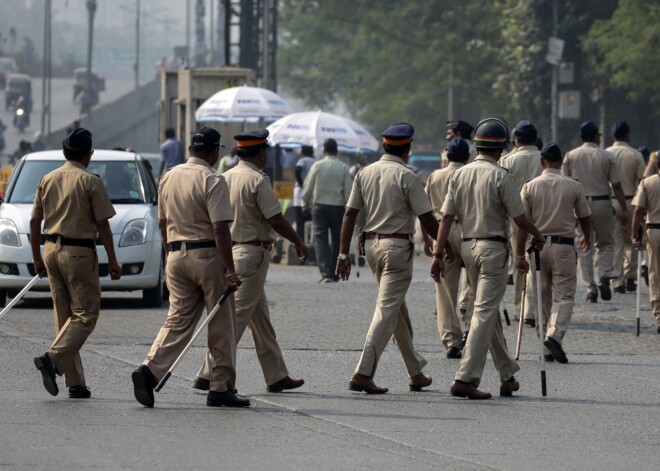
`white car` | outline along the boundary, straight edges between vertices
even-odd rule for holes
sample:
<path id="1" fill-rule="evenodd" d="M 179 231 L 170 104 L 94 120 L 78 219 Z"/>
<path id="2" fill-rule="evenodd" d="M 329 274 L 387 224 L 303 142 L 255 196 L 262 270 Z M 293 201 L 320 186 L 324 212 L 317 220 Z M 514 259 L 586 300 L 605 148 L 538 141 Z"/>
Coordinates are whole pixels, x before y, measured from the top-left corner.
<path id="1" fill-rule="evenodd" d="M 157 185 L 146 162 L 141 155 L 127 152 L 104 150 L 96 150 L 87 170 L 101 177 L 107 189 L 117 214 L 109 220 L 117 259 L 122 268 L 122 279 L 113 281 L 109 275 L 107 254 L 102 244 L 97 240 L 100 282 L 102 291 L 125 291 L 142 290 L 144 304 L 151 307 L 160 306 L 167 295 L 165 284 L 165 257 L 157 221 Z M 29 223 L 37 184 L 44 175 L 64 164 L 65 160 L 62 151 L 46 151 L 28 154 L 18 161 L 10 180 L 5 197 L 0 206 L 0 305 L 4 305 L 7 295 L 13 296 L 35 276 L 29 237 Z M 49 290 L 48 279 L 44 278 L 38 281 L 33 289 L 44 291 Z M 42 247 L 44 242 L 44 234 L 42 234 Z"/>

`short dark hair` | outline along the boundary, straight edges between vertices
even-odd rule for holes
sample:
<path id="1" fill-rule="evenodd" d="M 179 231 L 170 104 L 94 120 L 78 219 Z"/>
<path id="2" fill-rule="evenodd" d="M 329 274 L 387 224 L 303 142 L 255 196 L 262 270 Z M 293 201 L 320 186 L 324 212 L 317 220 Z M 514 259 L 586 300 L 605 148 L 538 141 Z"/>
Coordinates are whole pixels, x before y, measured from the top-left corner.
<path id="1" fill-rule="evenodd" d="M 71 161 L 81 162 L 85 158 L 87 154 L 91 149 L 91 147 L 87 148 L 79 148 L 70 146 L 68 138 L 65 138 L 62 142 L 62 146 L 64 157 L 65 155 L 66 160 Z"/>
<path id="2" fill-rule="evenodd" d="M 237 150 L 237 156 L 244 158 L 251 158 L 255 157 L 259 154 L 262 149 L 267 149 L 269 145 L 265 144 L 261 144 L 259 145 L 253 146 L 240 148 L 240 146 Z"/>
<path id="3" fill-rule="evenodd" d="M 514 133 L 517 140 L 520 144 L 525 145 L 536 145 L 537 136 L 537 132 L 531 133 L 532 132 L 528 133 Z"/>
<path id="4" fill-rule="evenodd" d="M 324 153 L 332 155 L 336 155 L 338 151 L 338 148 L 336 140 L 332 138 L 327 138 L 329 139 L 326 139 L 323 145 Z"/>
<path id="5" fill-rule="evenodd" d="M 165 138 L 170 139 L 175 137 L 175 130 L 172 128 L 167 128 L 164 133 L 165 137 Z"/>
<path id="6" fill-rule="evenodd" d="M 192 145 L 188 147 L 188 148 L 190 155 L 193 156 L 198 157 L 205 158 L 211 155 L 215 150 L 219 149 L 220 148 L 216 148 L 196 147 Z"/>
<path id="7" fill-rule="evenodd" d="M 394 146 L 383 142 L 383 148 L 385 153 L 393 155 L 400 157 L 411 149 L 411 145 L 410 143 L 400 146 Z"/>
<path id="8" fill-rule="evenodd" d="M 539 137 L 537 137 L 536 140 L 535 145 L 538 149 L 539 151 L 543 149 L 544 144 L 543 140 Z"/>
<path id="9" fill-rule="evenodd" d="M 451 153 L 447 152 L 447 159 L 451 162 L 456 162 L 465 164 L 469 160 L 470 154 L 468 153 L 467 155 L 463 155 L 456 153 Z"/>

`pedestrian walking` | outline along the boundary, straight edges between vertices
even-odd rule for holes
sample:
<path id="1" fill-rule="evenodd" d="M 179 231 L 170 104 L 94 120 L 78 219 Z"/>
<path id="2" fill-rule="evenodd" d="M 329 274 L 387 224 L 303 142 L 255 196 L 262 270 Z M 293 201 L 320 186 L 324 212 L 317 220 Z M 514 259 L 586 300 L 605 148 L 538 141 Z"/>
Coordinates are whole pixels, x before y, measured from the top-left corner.
<path id="1" fill-rule="evenodd" d="M 422 371 L 427 362 L 415 349 L 412 342 L 413 329 L 405 300 L 405 296 L 412 279 L 414 248 L 412 238 L 415 231 L 415 215 L 429 234 L 436 234 L 438 225 L 421 179 L 406 167 L 414 132 L 413 126 L 407 123 L 398 123 L 390 126 L 382 133 L 384 154 L 378 161 L 360 170 L 355 178 L 342 225 L 340 249 L 337 264 L 337 275 L 343 280 L 348 280 L 351 272 L 351 262 L 348 254 L 356 219 L 361 208 L 366 208 L 365 249 L 367 261 L 379 287 L 377 302 L 373 317 L 359 362 L 349 382 L 349 390 L 362 391 L 368 394 L 382 394 L 388 392 L 387 388 L 378 387 L 373 381 L 380 357 L 392 336 L 401 353 L 409 375 L 409 387 L 411 391 L 419 391 L 432 383 L 431 377 L 424 375 Z"/>
<path id="2" fill-rule="evenodd" d="M 583 252 L 588 251 L 591 243 L 590 237 L 592 232 L 591 212 L 581 184 L 561 173 L 562 157 L 560 148 L 553 142 L 548 142 L 541 151 L 541 165 L 544 171 L 540 176 L 525 183 L 521 191 L 521 199 L 532 222 L 545 237 L 546 245 L 540 253 L 540 261 L 541 293 L 537 293 L 536 286 L 531 275 L 528 283 L 533 287 L 531 291 L 531 302 L 526 304 L 536 306 L 540 294 L 543 317 L 543 331 L 547 334 L 544 340 L 545 352 L 545 361 L 556 361 L 567 364 L 568 360 L 562 345 L 572 317 L 577 280 L 577 256 L 574 245 L 574 233 L 577 220 L 582 230 L 580 245 Z M 516 269 L 522 275 L 529 273 L 529 265 L 524 258 L 529 233 L 521 228 L 517 233 L 516 254 Z"/>
<path id="3" fill-rule="evenodd" d="M 316 160 L 313 154 L 314 150 L 312 146 L 304 145 L 300 151 L 301 155 L 295 166 L 295 176 L 294 197 L 293 204 L 295 217 L 296 231 L 298 235 L 303 241 L 307 242 L 305 235 L 305 223 L 311 219 L 311 209 L 308 211 L 303 211 L 303 196 L 304 182 Z"/>
<path id="4" fill-rule="evenodd" d="M 477 156 L 477 152 L 472 142 L 472 134 L 474 130 L 473 126 L 467 122 L 462 120 L 455 120 L 453 121 L 447 121 L 446 124 L 447 131 L 446 138 L 447 143 L 451 142 L 455 137 L 461 137 L 466 140 L 470 151 L 470 156 L 468 160 L 468 163 L 472 162 Z M 448 165 L 447 150 L 446 148 L 442 153 L 441 158 L 441 166 L 444 167 Z"/>
<path id="5" fill-rule="evenodd" d="M 340 233 L 345 205 L 351 192 L 352 182 L 348 166 L 337 158 L 337 141 L 331 138 L 324 142 L 324 158 L 313 164 L 305 182 L 303 193 L 303 211 L 311 205 L 314 243 L 316 259 L 322 277 L 320 282 L 325 283 L 338 281 L 335 271 L 339 251 Z"/>
<path id="6" fill-rule="evenodd" d="M 86 172 L 94 152 L 92 145 L 92 134 L 86 129 L 76 128 L 63 140 L 62 145 L 66 163 L 43 177 L 37 187 L 30 223 L 30 241 L 35 272 L 40 276 L 48 276 L 54 310 L 57 336 L 46 353 L 34 359 L 35 366 L 40 370 L 45 388 L 53 397 L 59 393 L 55 375 L 64 375 L 65 386 L 69 388 L 69 397 L 82 399 L 91 397 L 91 392 L 86 383 L 80 352 L 85 342 L 94 329 L 99 315 L 101 291 L 98 273 L 98 257 L 96 251 L 96 239 L 98 234 L 107 254 L 111 279 L 116 280 L 121 278 L 121 268 L 116 259 L 111 231 L 108 220 L 116 214 L 102 180 L 96 175 Z M 43 259 L 41 253 L 42 221 L 45 238 Z"/>
<path id="7" fill-rule="evenodd" d="M 642 180 L 645 168 L 644 158 L 640 152 L 629 145 L 631 132 L 628 124 L 624 121 L 618 121 L 613 125 L 612 132 L 614 144 L 606 150 L 613 154 L 615 158 L 615 163 L 619 172 L 622 187 L 627 204 L 631 202 L 638 184 Z M 619 224 L 614 224 L 614 265 L 619 274 L 612 282 L 614 292 L 623 294 L 636 291 L 637 254 L 629 236 L 629 230 Z M 613 197 L 612 202 L 617 215 L 623 214 L 623 209 L 617 200 Z M 632 208 L 628 205 L 626 209 L 628 220 L 632 220 Z"/>
<path id="8" fill-rule="evenodd" d="M 455 172 L 449 186 L 449 190 L 441 209 L 443 217 L 437 239 L 436 250 L 431 268 L 431 276 L 438 284 L 445 273 L 443 255 L 455 217 L 461 222 L 462 232 L 461 256 L 466 266 L 469 282 L 475 296 L 474 307 L 469 333 L 461 362 L 450 391 L 453 396 L 475 399 L 490 399 L 491 393 L 478 390 L 489 348 L 501 381 L 500 396 L 511 396 L 520 386 L 514 375 L 520 368 L 507 348 L 503 333 L 499 309 L 507 285 L 509 248 L 508 219 L 512 218 L 517 225 L 532 234 L 532 244 L 541 249 L 546 240 L 530 220 L 521 201 L 514 179 L 508 171 L 497 164 L 507 143 L 509 136 L 508 127 L 504 119 L 490 115 L 482 119 L 476 127 L 474 143 L 479 154 L 473 163 L 469 164 Z"/>
<path id="9" fill-rule="evenodd" d="M 514 129 L 514 149 L 500 160 L 500 166 L 509 170 L 516 183 L 519 194 L 525 182 L 538 177 L 541 173 L 540 152 L 536 145 L 538 134 L 535 125 L 526 119 L 518 123 Z M 525 276 L 515 269 L 512 262 L 510 273 L 513 279 L 514 289 L 514 303 L 519 320 L 524 318 L 525 324 L 535 326 L 533 303 L 528 303 L 527 313 L 523 313 L 521 309 L 521 300 L 523 288 L 525 281 Z M 510 224 L 510 241 L 514 254 L 517 250 L 516 242 L 518 230 L 516 225 L 511 219 Z"/>
<path id="10" fill-rule="evenodd" d="M 657 325 L 657 333 L 660 334 L 660 174 L 656 174 L 642 180 L 631 203 L 634 207 L 631 236 L 634 245 L 637 250 L 647 250 L 648 256 L 649 294 L 652 312 L 655 317 Z M 646 221 L 645 242 L 639 238 L 638 232 L 641 224 Z"/>
<path id="11" fill-rule="evenodd" d="M 457 311 L 458 294 L 463 263 L 460 254 L 460 248 L 462 241 L 462 229 L 458 219 L 454 219 L 449 236 L 448 242 L 455 256 L 454 260 L 446 265 L 444 283 L 436 285 L 436 302 L 437 324 L 441 340 L 447 350 L 446 354 L 447 358 L 461 359 L 462 355 L 461 351 L 463 347 L 461 323 Z M 432 205 L 435 217 L 439 222 L 442 218 L 441 208 L 447 194 L 450 181 L 455 172 L 466 164 L 470 154 L 470 150 L 466 140 L 461 137 L 454 137 L 448 146 L 447 155 L 449 164 L 445 168 L 437 170 L 430 175 L 426 186 L 426 190 Z M 424 252 L 428 252 L 433 249 L 429 247 Z"/>
<path id="12" fill-rule="evenodd" d="M 164 131 L 165 140 L 160 147 L 161 163 L 159 171 L 159 178 L 162 178 L 164 172 L 177 165 L 184 163 L 184 151 L 183 144 L 175 138 L 175 131 L 173 128 L 169 128 Z"/>
<path id="13" fill-rule="evenodd" d="M 159 185 L 158 212 L 159 226 L 167 256 L 167 283 L 170 293 L 169 299 L 170 305 L 167 317 L 142 365 L 132 373 L 135 398 L 146 407 L 154 407 L 154 387 L 171 367 L 189 342 L 205 307 L 208 314 L 212 311 L 227 288 L 236 288 L 241 284 L 234 265 L 229 224 L 233 219 L 227 185 L 223 176 L 216 173 L 213 168 L 219 158 L 220 134 L 214 129 L 202 126 L 193 133 L 189 147 L 190 157 L 186 163 L 173 168 L 164 174 Z M 235 367 L 236 355 L 236 316 L 231 296 L 208 323 L 208 346 L 212 358 L 210 388 L 207 398 L 206 406 L 248 407 L 249 400 L 236 397 L 233 391 L 236 379 Z"/>
<path id="14" fill-rule="evenodd" d="M 610 279 L 618 277 L 618 273 L 614 265 L 614 228 L 616 220 L 610 194 L 613 192 L 623 211 L 618 215 L 619 223 L 624 228 L 628 223 L 627 205 L 614 155 L 599 147 L 601 135 L 596 124 L 592 120 L 581 124 L 580 133 L 583 145 L 567 153 L 562 163 L 562 173 L 577 180 L 582 184 L 592 213 L 593 229 L 595 233 L 590 239 L 594 241 L 599 278 L 597 286 L 594 277 L 594 262 L 593 249 L 579 256 L 579 263 L 582 280 L 588 289 L 587 302 L 596 304 L 599 292 L 602 300 L 609 301 L 611 297 Z"/>
<path id="15" fill-rule="evenodd" d="M 233 247 L 232 251 L 237 275 L 241 282 L 241 288 L 235 293 L 236 317 L 236 343 L 240 342 L 246 328 L 250 329 L 269 393 L 298 388 L 304 384 L 304 379 L 291 379 L 270 318 L 270 314 L 265 289 L 265 284 L 270 262 L 270 252 L 277 233 L 293 243 L 302 263 L 306 261 L 308 253 L 307 248 L 283 215 L 279 203 L 275 197 L 270 180 L 261 170 L 267 162 L 267 130 L 257 130 L 234 136 L 237 143 L 239 164 L 224 174 L 229 190 L 230 210 L 233 216 L 230 228 Z M 211 350 L 192 387 L 207 391 L 212 384 L 210 367 L 213 363 L 213 354 Z"/>

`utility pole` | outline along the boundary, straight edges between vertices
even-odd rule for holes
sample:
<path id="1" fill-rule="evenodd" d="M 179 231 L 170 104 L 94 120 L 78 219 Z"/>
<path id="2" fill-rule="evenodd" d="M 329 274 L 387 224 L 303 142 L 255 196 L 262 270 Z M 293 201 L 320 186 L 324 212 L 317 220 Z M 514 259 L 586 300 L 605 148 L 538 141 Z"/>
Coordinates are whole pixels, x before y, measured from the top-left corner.
<path id="1" fill-rule="evenodd" d="M 263 0 L 263 14 L 262 18 L 263 32 L 263 38 L 262 75 L 262 86 L 267 89 L 271 89 L 270 78 L 270 25 L 270 8 L 271 10 L 270 0 Z"/>
<path id="2" fill-rule="evenodd" d="M 51 45 L 52 33 L 51 35 L 52 23 L 52 9 L 51 0 L 45 0 L 44 7 L 44 32 L 43 53 L 42 76 L 42 111 L 40 132 L 44 137 L 50 133 L 50 107 L 51 99 L 50 95 L 51 87 L 51 53 L 52 49 Z"/>
<path id="3" fill-rule="evenodd" d="M 140 74 L 140 30 L 141 8 L 141 0 L 137 0 L 136 7 L 136 34 L 135 53 L 136 55 L 134 67 L 135 77 L 135 86 L 136 90 L 139 86 Z"/>
<path id="4" fill-rule="evenodd" d="M 88 10 L 89 18 L 88 43 L 87 60 L 87 74 L 86 89 L 82 99 L 83 103 L 80 109 L 88 111 L 92 107 L 88 105 L 93 101 L 93 83 L 92 66 L 93 44 L 93 24 L 97 6 L 97 0 L 87 0 L 86 5 Z"/>
<path id="5" fill-rule="evenodd" d="M 447 109 L 447 121 L 451 121 L 454 120 L 454 90 L 453 79 L 454 67 L 453 56 L 450 60 L 450 68 L 448 86 Z"/>
<path id="6" fill-rule="evenodd" d="M 558 114 L 558 81 L 559 65 L 554 65 L 553 63 L 552 68 L 551 101 L 551 137 L 552 141 L 557 142 Z M 558 0 L 553 0 L 553 32 L 552 34 L 554 38 L 558 38 L 558 24 L 559 20 L 558 7 Z"/>
<path id="7" fill-rule="evenodd" d="M 190 0 L 186 0 L 186 16 L 185 14 L 186 22 L 186 29 L 185 27 L 186 35 L 186 67 L 190 67 L 191 62 L 190 59 L 191 55 L 190 44 L 190 26 L 191 20 L 190 16 L 191 6 Z"/>

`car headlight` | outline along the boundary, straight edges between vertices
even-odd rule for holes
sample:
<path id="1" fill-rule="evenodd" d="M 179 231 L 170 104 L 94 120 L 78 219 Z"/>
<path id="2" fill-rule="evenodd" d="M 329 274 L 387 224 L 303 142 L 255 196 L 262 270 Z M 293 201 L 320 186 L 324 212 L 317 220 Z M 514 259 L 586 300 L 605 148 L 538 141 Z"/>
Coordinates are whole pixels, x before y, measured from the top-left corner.
<path id="1" fill-rule="evenodd" d="M 0 245 L 10 246 L 15 247 L 21 247 L 20 239 L 14 222 L 8 219 L 0 218 Z"/>
<path id="2" fill-rule="evenodd" d="M 119 242 L 119 247 L 139 245 L 146 243 L 146 240 L 148 224 L 146 219 L 137 219 L 129 222 L 124 229 Z"/>

